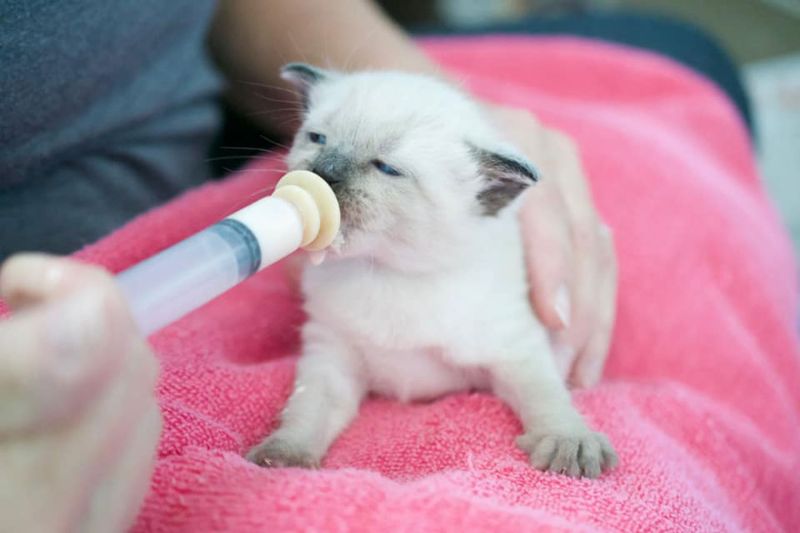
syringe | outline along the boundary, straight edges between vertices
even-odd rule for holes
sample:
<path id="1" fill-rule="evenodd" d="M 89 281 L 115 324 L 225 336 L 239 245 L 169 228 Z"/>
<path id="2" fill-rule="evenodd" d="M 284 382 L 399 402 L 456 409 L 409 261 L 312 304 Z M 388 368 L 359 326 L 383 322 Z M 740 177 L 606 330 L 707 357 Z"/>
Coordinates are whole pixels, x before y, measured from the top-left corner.
<path id="1" fill-rule="evenodd" d="M 287 174 L 278 182 L 274 193 L 234 213 L 223 220 L 118 274 L 117 279 L 127 299 L 135 320 L 142 332 L 149 335 L 215 298 L 261 269 L 301 248 L 311 251 L 319 251 L 329 246 L 338 231 L 340 222 L 339 206 L 333 191 L 322 178 L 308 171 L 295 171 Z"/>

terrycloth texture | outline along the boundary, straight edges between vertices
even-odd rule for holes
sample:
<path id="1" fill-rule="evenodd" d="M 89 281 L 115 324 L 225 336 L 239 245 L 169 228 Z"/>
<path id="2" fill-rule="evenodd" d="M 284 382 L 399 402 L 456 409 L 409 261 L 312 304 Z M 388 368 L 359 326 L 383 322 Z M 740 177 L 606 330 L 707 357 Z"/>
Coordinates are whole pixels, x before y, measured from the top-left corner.
<path id="1" fill-rule="evenodd" d="M 357 419 L 332 446 L 321 471 L 259 469 L 240 457 L 272 428 L 290 390 L 304 313 L 280 266 L 271 268 L 151 339 L 164 365 L 159 392 L 165 423 L 152 490 L 137 521 L 136 531 L 283 530 L 459 531 L 595 530 L 614 531 L 800 531 L 800 353 L 795 327 L 797 304 L 796 272 L 789 244 L 759 181 L 745 130 L 728 101 L 710 83 L 670 61 L 645 53 L 597 43 L 563 38 L 492 37 L 430 42 L 428 49 L 481 96 L 532 110 L 545 122 L 568 131 L 578 142 L 598 207 L 615 232 L 621 271 L 617 326 L 604 380 L 598 388 L 575 393 L 576 403 L 594 427 L 608 434 L 620 455 L 621 467 L 598 480 L 575 480 L 534 470 L 513 443 L 521 425 L 509 409 L 491 394 L 456 394 L 431 403 L 407 405 L 379 398 L 367 400 Z M 282 168 L 278 158 L 268 158 L 223 184 L 210 184 L 140 218 L 78 256 L 117 271 L 206 226 L 269 189 Z"/>

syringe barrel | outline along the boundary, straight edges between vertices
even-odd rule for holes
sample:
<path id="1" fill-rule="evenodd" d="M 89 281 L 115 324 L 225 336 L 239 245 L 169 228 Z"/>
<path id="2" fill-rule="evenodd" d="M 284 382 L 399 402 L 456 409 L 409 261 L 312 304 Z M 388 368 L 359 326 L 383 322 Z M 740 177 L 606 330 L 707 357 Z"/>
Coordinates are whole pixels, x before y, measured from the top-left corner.
<path id="1" fill-rule="evenodd" d="M 149 335 L 220 295 L 260 269 L 279 260 L 296 250 L 301 244 L 303 227 L 300 215 L 294 206 L 281 198 L 267 197 L 119 274 L 117 279 L 127 299 L 135 320 L 143 333 Z"/>

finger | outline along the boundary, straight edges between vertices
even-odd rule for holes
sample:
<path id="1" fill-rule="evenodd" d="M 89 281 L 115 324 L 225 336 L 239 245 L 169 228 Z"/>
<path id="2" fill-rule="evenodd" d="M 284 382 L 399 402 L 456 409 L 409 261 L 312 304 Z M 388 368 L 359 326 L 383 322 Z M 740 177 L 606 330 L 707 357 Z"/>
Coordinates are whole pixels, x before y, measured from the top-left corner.
<path id="1" fill-rule="evenodd" d="M 94 488 L 88 514 L 84 518 L 78 530 L 88 532 L 125 531 L 133 525 L 140 505 L 146 496 L 150 486 L 150 478 L 155 460 L 155 453 L 162 426 L 161 414 L 157 406 L 153 403 L 144 414 L 122 448 L 116 451 L 115 463 L 102 470 L 103 478 L 99 485 Z"/>
<path id="2" fill-rule="evenodd" d="M 598 297 L 599 290 L 598 285 L 600 267 L 598 253 L 597 234 L 595 228 L 587 228 L 583 225 L 577 227 L 573 234 L 573 245 L 575 260 L 575 272 L 572 290 L 572 297 L 571 304 L 573 312 L 573 320 L 566 333 L 566 343 L 578 353 L 584 350 L 587 343 L 597 315 Z"/>
<path id="3" fill-rule="evenodd" d="M 16 311 L 52 298 L 65 295 L 83 286 L 100 283 L 109 283 L 110 277 L 102 269 L 66 258 L 36 253 L 14 255 L 5 262 L 0 270 L 0 296 Z"/>
<path id="4" fill-rule="evenodd" d="M 545 327 L 551 330 L 561 330 L 570 323 L 570 287 L 572 279 L 572 248 L 570 243 L 568 222 L 564 217 L 563 203 L 555 187 L 542 184 L 541 188 L 527 191 L 520 215 L 522 237 L 532 304 L 535 312 Z"/>
<path id="5" fill-rule="evenodd" d="M 553 356 L 559 375 L 562 380 L 567 381 L 572 370 L 577 353 L 567 341 L 566 336 L 566 330 L 562 330 L 557 332 L 551 332 L 550 339 L 553 352 Z"/>
<path id="6" fill-rule="evenodd" d="M 594 210 L 594 205 L 585 172 L 581 161 L 580 154 L 577 144 L 568 136 L 556 130 L 547 129 L 545 142 L 552 160 L 556 162 L 554 170 L 558 174 L 557 179 L 562 188 L 564 201 L 572 219 L 576 226 L 581 224 L 594 225 L 598 223 L 598 218 Z"/>
<path id="7" fill-rule="evenodd" d="M 618 279 L 616 257 L 610 232 L 604 231 L 601 235 L 601 276 L 599 282 L 598 307 L 598 313 L 594 322 L 592 331 L 585 347 L 579 354 L 573 370 L 573 383 L 583 388 L 593 386 L 599 382 L 609 351 L 616 313 L 616 299 Z"/>
<path id="8" fill-rule="evenodd" d="M 153 384 L 147 368 L 139 364 L 140 357 L 129 357 L 125 362 L 125 369 L 109 379 L 104 391 L 90 404 L 80 418 L 68 424 L 47 427 L 47 431 L 32 433 L 17 433 L 0 442 L 0 464 L 10 467 L 10 479 L 18 479 L 29 492 L 33 492 L 51 502 L 58 524 L 47 524 L 50 531 L 55 525 L 70 530 L 84 530 L 76 525 L 82 514 L 98 512 L 110 520 L 114 519 L 111 507 L 136 503 L 130 500 L 120 501 L 102 501 L 110 508 L 96 509 L 95 496 L 114 490 L 116 485 L 127 486 L 137 482 L 138 476 L 147 477 L 155 448 L 160 422 L 153 392 Z M 17 509 L 16 522 L 38 524 L 35 507 Z M 124 459 L 131 449 L 136 449 L 139 459 L 133 464 Z M 117 468 L 120 463 L 127 463 L 124 469 Z M 27 531 L 31 528 L 20 527 L 16 530 Z"/>
<path id="9" fill-rule="evenodd" d="M 8 432 L 17 431 L 60 418 L 72 412 L 93 396 L 113 367 L 115 351 L 108 343 L 107 306 L 102 293 L 96 290 L 84 290 L 75 295 L 42 307 L 22 312 L 0 324 L 0 436 Z"/>
<path id="10" fill-rule="evenodd" d="M 108 529 L 108 524 L 131 519 L 137 506 L 146 491 L 161 427 L 161 416 L 153 393 L 154 385 L 151 373 L 139 363 L 148 354 L 139 352 L 136 357 L 127 358 L 124 368 L 81 421 L 84 427 L 79 438 L 86 440 L 81 447 L 82 453 L 90 453 L 91 463 L 81 471 L 85 480 L 80 507 L 89 510 L 79 531 L 103 531 Z M 126 523 L 113 530 L 124 530 Z"/>
<path id="11" fill-rule="evenodd" d="M 20 254 L 6 261 L 0 272 L 0 294 L 17 312 L 15 316 L 0 323 L 0 405 L 5 406 L 0 412 L 0 434 L 34 428 L 64 418 L 80 409 L 102 386 L 105 379 L 117 367 L 126 342 L 130 342 L 135 329 L 121 295 L 108 274 L 100 268 L 82 264 L 69 259 L 40 254 Z"/>
<path id="12" fill-rule="evenodd" d="M 15 256 L 5 264 L 0 275 L 0 293 L 19 310 L 16 315 L 0 324 L 0 406 L 0 434 L 26 429 L 31 430 L 76 413 L 100 390 L 110 374 L 116 370 L 127 348 L 136 343 L 142 343 L 120 293 L 109 275 L 100 269 L 66 259 L 36 254 Z"/>
<path id="13" fill-rule="evenodd" d="M 555 130 L 547 130 L 545 143 L 554 163 L 552 169 L 555 178 L 561 189 L 571 233 L 570 238 L 573 261 L 573 275 L 570 287 L 570 305 L 572 317 L 570 326 L 556 336 L 556 347 L 561 350 L 563 359 L 575 359 L 575 355 L 584 351 L 589 340 L 599 313 L 598 308 L 600 269 L 598 253 L 598 234 L 599 220 L 595 212 L 576 144 L 568 137 Z"/>

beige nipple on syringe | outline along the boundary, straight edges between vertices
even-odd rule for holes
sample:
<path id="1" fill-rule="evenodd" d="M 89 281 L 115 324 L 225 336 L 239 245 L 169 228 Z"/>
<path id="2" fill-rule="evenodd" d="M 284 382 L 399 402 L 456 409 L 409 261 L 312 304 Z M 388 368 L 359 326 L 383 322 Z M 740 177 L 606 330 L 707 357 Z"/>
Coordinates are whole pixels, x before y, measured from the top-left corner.
<path id="1" fill-rule="evenodd" d="M 321 263 L 325 255 L 325 250 L 332 242 L 338 232 L 340 225 L 340 210 L 336 197 L 328 184 L 319 176 L 311 172 L 302 170 L 288 173 L 278 182 L 273 196 L 280 197 L 292 203 L 300 213 L 303 220 L 303 239 L 301 247 L 310 253 L 312 263 L 317 264 Z"/>
<path id="2" fill-rule="evenodd" d="M 286 174 L 277 184 L 274 193 L 234 213 L 223 220 L 118 274 L 117 278 L 128 300 L 135 319 L 144 333 L 149 334 L 176 320 L 221 294 L 261 269 L 302 248 L 316 254 L 321 253 L 335 238 L 340 226 L 340 210 L 336 197 L 328 184 L 320 176 L 308 171 L 294 171 Z"/>

